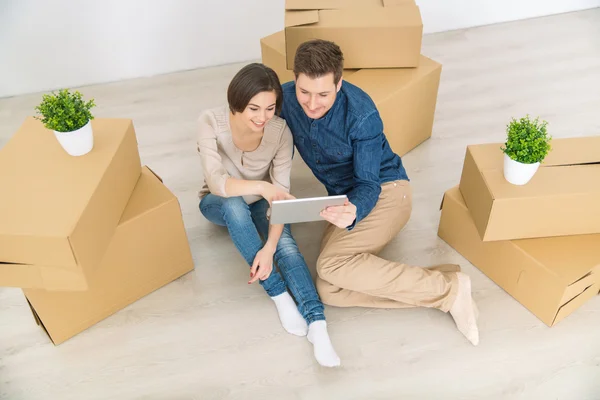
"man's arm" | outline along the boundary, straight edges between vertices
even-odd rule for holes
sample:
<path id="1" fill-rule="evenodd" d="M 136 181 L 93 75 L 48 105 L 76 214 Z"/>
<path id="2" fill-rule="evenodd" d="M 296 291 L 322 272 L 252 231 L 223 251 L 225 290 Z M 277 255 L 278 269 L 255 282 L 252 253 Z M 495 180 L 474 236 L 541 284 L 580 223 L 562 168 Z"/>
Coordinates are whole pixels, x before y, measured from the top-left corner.
<path id="1" fill-rule="evenodd" d="M 383 123 L 377 112 L 374 112 L 367 117 L 354 129 L 350 133 L 353 145 L 353 154 L 355 186 L 347 195 L 350 202 L 356 206 L 356 217 L 353 223 L 346 228 L 350 230 L 370 213 L 377 203 L 381 190 L 380 181 L 379 177 L 381 164 L 382 151 Z"/>

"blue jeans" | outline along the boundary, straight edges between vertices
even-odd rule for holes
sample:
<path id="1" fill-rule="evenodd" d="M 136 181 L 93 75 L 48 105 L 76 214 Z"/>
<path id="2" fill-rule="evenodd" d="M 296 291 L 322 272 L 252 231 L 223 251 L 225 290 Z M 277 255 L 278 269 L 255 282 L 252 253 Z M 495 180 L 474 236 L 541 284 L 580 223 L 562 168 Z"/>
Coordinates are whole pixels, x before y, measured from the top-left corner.
<path id="1" fill-rule="evenodd" d="M 264 199 L 248 205 L 242 197 L 223 198 L 209 193 L 201 201 L 199 207 L 201 212 L 208 221 L 221 226 L 226 226 L 234 244 L 250 267 L 257 253 L 261 250 L 268 237 L 269 223 L 266 214 L 270 204 Z M 288 288 L 298 304 L 298 308 L 301 314 L 309 324 L 317 320 L 325 320 L 323 304 L 319 297 L 304 258 L 300 252 L 291 232 L 289 225 L 285 225 L 275 251 L 273 270 L 268 278 L 260 283 L 269 296 L 273 297 L 286 292 Z"/>

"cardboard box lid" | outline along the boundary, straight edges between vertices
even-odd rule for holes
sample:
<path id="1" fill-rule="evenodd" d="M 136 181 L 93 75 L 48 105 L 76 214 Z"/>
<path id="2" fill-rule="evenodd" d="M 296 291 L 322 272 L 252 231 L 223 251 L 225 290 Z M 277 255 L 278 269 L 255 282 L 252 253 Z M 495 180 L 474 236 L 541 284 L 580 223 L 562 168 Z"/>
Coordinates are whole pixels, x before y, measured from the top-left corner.
<path id="1" fill-rule="evenodd" d="M 36 264 L 66 268 L 77 265 L 79 257 L 84 258 L 83 252 L 98 253 L 97 247 L 107 245 L 110 239 L 108 234 L 100 238 L 94 231 L 93 220 L 107 216 L 114 221 L 114 230 L 141 169 L 132 121 L 128 119 L 96 119 L 92 121 L 94 136 L 94 147 L 90 153 L 81 157 L 69 156 L 61 147 L 52 131 L 45 128 L 41 122 L 30 116 L 0 151 L 0 236 L 0 262 Z M 100 200 L 97 196 L 98 187 L 108 173 L 109 168 L 119 168 L 120 177 L 113 169 L 111 177 L 114 187 L 105 189 Z M 93 206 L 94 215 L 87 215 L 86 224 L 80 225 L 81 217 Z M 119 191 L 118 195 L 111 195 L 107 190 Z M 115 165 L 115 159 L 119 159 L 119 165 Z"/>
<path id="2" fill-rule="evenodd" d="M 507 182 L 503 174 L 503 154 L 500 149 L 501 143 L 469 146 L 468 147 L 485 179 L 494 199 L 498 200 L 507 199 L 556 196 L 570 194 L 596 192 L 600 193 L 600 185 L 590 185 L 591 182 L 600 182 L 600 136 L 594 137 L 585 137 L 561 139 L 553 139 L 551 143 L 552 149 L 530 182 L 522 186 L 513 185 Z"/>
<path id="3" fill-rule="evenodd" d="M 406 87 L 417 84 L 420 79 L 427 76 L 437 69 L 441 68 L 442 65 L 433 60 L 421 55 L 418 68 L 400 68 L 378 69 L 362 69 L 358 70 L 345 80 L 356 85 L 368 93 L 375 103 L 379 104 L 399 91 L 404 90 Z"/>
<path id="4" fill-rule="evenodd" d="M 386 1 L 378 0 L 356 0 L 342 1 L 334 0 L 316 1 L 286 0 L 285 23 L 286 28 L 308 25 L 332 27 L 368 27 L 375 26 L 384 27 L 407 26 L 422 26 L 420 11 L 414 2 L 409 0 L 390 0 Z"/>

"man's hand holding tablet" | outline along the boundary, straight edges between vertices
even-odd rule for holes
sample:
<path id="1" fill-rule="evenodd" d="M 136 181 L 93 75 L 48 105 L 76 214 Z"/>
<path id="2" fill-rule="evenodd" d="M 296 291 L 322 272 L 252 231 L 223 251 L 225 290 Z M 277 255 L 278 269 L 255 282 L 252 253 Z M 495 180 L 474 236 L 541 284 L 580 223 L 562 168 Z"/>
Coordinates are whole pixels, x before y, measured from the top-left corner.
<path id="1" fill-rule="evenodd" d="M 322 220 L 326 220 L 337 226 L 344 228 L 349 225 L 354 221 L 356 213 L 356 207 L 349 202 L 346 195 L 330 196 L 283 200 L 273 200 L 271 207 L 270 223 L 274 225 L 277 224 L 284 224 L 315 221 Z M 344 226 L 339 226 L 345 222 L 349 222 Z"/>

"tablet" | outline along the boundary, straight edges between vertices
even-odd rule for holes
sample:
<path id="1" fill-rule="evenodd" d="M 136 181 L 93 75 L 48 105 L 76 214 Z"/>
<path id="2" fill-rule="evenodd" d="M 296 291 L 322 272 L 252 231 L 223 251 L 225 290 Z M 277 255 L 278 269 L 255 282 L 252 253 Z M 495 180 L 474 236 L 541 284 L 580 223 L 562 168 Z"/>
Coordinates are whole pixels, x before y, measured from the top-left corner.
<path id="1" fill-rule="evenodd" d="M 287 200 L 276 200 L 272 202 L 270 217 L 270 224 L 284 224 L 306 222 L 325 220 L 320 216 L 320 212 L 328 206 L 337 206 L 344 205 L 347 198 L 346 194 L 337 196 L 329 196 L 308 198 Z"/>

